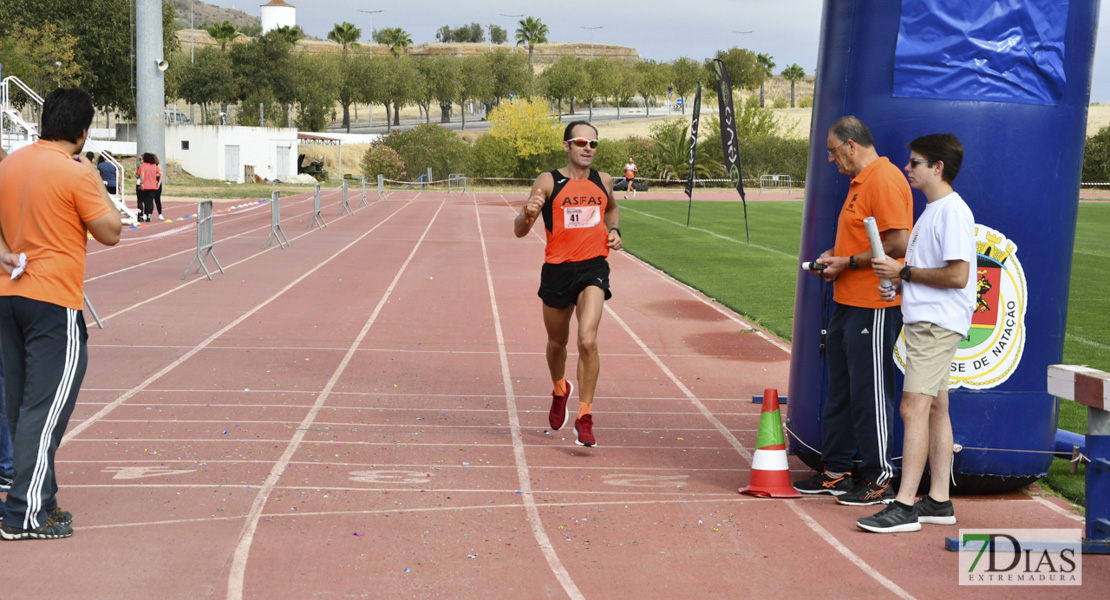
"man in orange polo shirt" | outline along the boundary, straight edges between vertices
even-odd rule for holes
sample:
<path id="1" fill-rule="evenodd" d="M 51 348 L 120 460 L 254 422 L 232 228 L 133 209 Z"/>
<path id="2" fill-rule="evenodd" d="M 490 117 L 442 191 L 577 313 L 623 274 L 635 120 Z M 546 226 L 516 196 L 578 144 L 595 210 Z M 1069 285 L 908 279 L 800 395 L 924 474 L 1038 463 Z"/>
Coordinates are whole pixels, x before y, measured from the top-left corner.
<path id="1" fill-rule="evenodd" d="M 827 133 L 828 161 L 835 163 L 841 173 L 852 177 L 847 198 L 839 216 L 834 246 L 816 260 L 827 267 L 820 274 L 828 281 L 834 281 L 834 306 L 825 345 L 830 384 L 822 415 L 822 459 L 824 471 L 793 485 L 800 493 L 831 494 L 842 504 L 861 505 L 888 503 L 894 498 L 889 479 L 896 473 L 891 458 L 891 418 L 898 414 L 894 384 L 893 348 L 902 326 L 900 299 L 885 301 L 876 293 L 880 283 L 871 266 L 871 247 L 863 221 L 868 217 L 875 217 L 887 257 L 903 258 L 913 217 L 912 195 L 905 175 L 885 157 L 878 156 L 870 130 L 858 119 L 848 115 L 836 121 Z M 860 461 L 853 478 L 853 460 L 858 450 Z"/>
<path id="2" fill-rule="evenodd" d="M 568 166 L 541 175 L 534 181 L 529 199 L 514 221 L 514 233 L 518 238 L 527 235 L 538 217 L 542 215 L 547 239 L 545 257 L 538 294 L 543 302 L 543 318 L 548 337 L 546 357 L 554 388 L 549 420 L 552 429 L 559 430 L 569 418 L 567 403 L 574 389 L 573 384 L 564 377 L 571 318 L 578 312 L 578 374 L 580 405 L 574 427 L 577 445 L 594 446 L 592 407 L 600 366 L 597 337 L 604 301 L 610 298 L 608 256 L 610 249 L 619 250 L 623 247 L 619 228 L 619 209 L 614 199 L 611 175 L 590 168 L 598 142 L 597 130 L 586 121 L 574 121 L 565 128 L 563 147 L 568 155 Z"/>
<path id="3" fill-rule="evenodd" d="M 3 508 L 0 536 L 6 540 L 65 538 L 73 534 L 71 514 L 57 506 L 54 458 L 73 410 L 87 364 L 87 334 L 82 313 L 87 233 L 103 244 L 114 245 L 120 238 L 121 220 L 108 195 L 101 178 L 75 160 L 84 145 L 95 110 L 88 94 L 78 89 L 57 89 L 46 97 L 43 107 L 41 140 L 12 154 L 0 163 L 0 267 L 11 276 L 0 276 L 0 345 L 3 355 L 7 415 L 14 444 L 14 479 Z"/>

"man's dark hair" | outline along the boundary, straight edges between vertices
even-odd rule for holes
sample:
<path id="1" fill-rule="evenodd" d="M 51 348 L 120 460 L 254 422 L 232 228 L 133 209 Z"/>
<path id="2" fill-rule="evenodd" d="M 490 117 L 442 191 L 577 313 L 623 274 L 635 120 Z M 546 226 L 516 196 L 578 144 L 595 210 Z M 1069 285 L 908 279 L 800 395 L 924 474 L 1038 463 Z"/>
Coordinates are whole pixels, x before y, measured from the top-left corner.
<path id="1" fill-rule="evenodd" d="M 906 145 L 910 150 L 919 154 L 928 161 L 930 166 L 939 161 L 943 163 L 942 180 L 951 185 L 958 174 L 961 168 L 964 151 L 962 145 L 956 135 L 949 133 L 943 134 L 934 134 L 918 137 Z"/>
<path id="2" fill-rule="evenodd" d="M 91 97 L 85 91 L 74 88 L 59 88 L 49 93 L 46 97 L 43 104 L 41 138 L 48 141 L 66 141 L 72 143 L 76 143 L 83 133 L 91 125 L 94 115 L 94 108 Z"/>
<path id="3" fill-rule="evenodd" d="M 574 137 L 572 132 L 575 127 L 581 125 L 586 125 L 590 127 L 594 130 L 595 139 L 597 137 L 598 133 L 597 129 L 590 122 L 583 120 L 577 120 L 568 124 L 564 131 L 564 141 L 568 141 Z"/>
<path id="4" fill-rule="evenodd" d="M 830 127 L 829 132 L 842 142 L 852 141 L 857 144 L 864 147 L 870 148 L 874 146 L 874 139 L 872 134 L 866 125 L 855 116 L 849 115 L 839 119 Z"/>

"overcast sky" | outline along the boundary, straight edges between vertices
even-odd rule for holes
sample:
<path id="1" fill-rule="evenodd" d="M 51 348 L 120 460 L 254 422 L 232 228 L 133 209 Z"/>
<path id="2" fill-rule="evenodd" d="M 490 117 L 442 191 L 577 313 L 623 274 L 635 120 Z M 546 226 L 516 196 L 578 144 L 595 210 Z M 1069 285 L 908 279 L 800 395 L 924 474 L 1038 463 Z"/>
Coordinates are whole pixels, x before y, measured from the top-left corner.
<path id="1" fill-rule="evenodd" d="M 642 57 L 664 62 L 683 56 L 700 60 L 713 56 L 716 51 L 737 46 L 773 56 L 776 73 L 795 62 L 811 75 L 816 67 L 823 0 L 636 0 L 617 2 L 591 2 L 579 9 L 553 1 L 519 0 L 512 2 L 485 0 L 407 0 L 388 2 L 381 0 L 285 0 L 297 8 L 297 24 L 310 35 L 324 38 L 337 22 L 348 21 L 363 29 L 363 41 L 369 40 L 371 27 L 378 29 L 395 26 L 405 29 L 416 43 L 435 42 L 435 31 L 444 25 L 456 27 L 474 22 L 499 25 L 513 38 L 517 22 L 520 14 L 536 17 L 549 27 L 549 42 L 591 42 L 634 47 Z M 1110 103 L 1110 40 L 1101 34 L 1110 32 L 1110 7 L 1103 7 L 1099 21 L 1100 43 L 1096 50 L 1091 102 Z M 208 0 L 209 4 L 236 9 L 260 17 L 260 6 L 270 0 Z M 382 10 L 374 15 L 362 13 L 358 10 Z M 582 28 L 603 26 L 595 31 Z"/>

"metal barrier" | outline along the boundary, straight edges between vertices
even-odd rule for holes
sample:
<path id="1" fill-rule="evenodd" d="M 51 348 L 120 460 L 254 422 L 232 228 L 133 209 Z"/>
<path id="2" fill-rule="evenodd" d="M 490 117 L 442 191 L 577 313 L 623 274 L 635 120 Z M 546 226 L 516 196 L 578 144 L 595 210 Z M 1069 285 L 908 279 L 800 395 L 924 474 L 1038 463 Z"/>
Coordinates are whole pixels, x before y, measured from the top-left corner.
<path id="1" fill-rule="evenodd" d="M 321 210 L 321 191 L 319 183 L 315 184 L 314 201 L 314 207 L 313 214 L 305 229 L 310 229 L 315 224 L 320 229 L 327 226 L 326 221 L 324 221 Z"/>
<path id="2" fill-rule="evenodd" d="M 384 175 L 379 174 L 377 179 L 378 183 L 378 192 L 377 192 L 379 200 L 385 200 L 384 179 Z"/>
<path id="3" fill-rule="evenodd" d="M 460 173 L 449 174 L 448 179 L 448 197 L 454 193 L 465 194 L 467 193 L 467 175 Z"/>
<path id="4" fill-rule="evenodd" d="M 348 193 L 348 181 L 345 179 L 342 180 L 342 199 L 340 209 L 336 215 L 340 216 L 346 213 L 353 216 L 353 212 L 349 204 Z"/>
<path id="5" fill-rule="evenodd" d="M 1089 461 L 1085 473 L 1086 524 L 1083 553 L 1110 554 L 1110 374 L 1088 367 L 1068 365 L 1049 365 L 1047 392 L 1059 398 L 1068 399 L 1087 406 L 1088 428 L 1085 441 Z"/>
<path id="6" fill-rule="evenodd" d="M 269 234 L 262 247 L 266 249 L 275 239 L 278 243 L 283 250 L 290 243 L 281 226 L 280 219 L 280 193 L 276 190 L 272 192 L 271 203 L 271 226 Z"/>
<path id="7" fill-rule="evenodd" d="M 362 193 L 360 201 L 356 206 L 356 209 L 361 207 L 364 205 L 369 206 L 366 191 L 366 177 L 360 177 Z"/>
<path id="8" fill-rule="evenodd" d="M 200 261 L 194 273 L 198 272 L 203 268 L 209 280 L 213 277 L 204 263 L 210 255 L 223 275 L 224 271 L 217 258 L 213 253 L 214 242 L 213 227 L 213 203 L 211 199 L 198 202 L 197 215 L 197 251 L 183 274 L 182 279 L 186 278 L 194 262 Z"/>
<path id="9" fill-rule="evenodd" d="M 792 193 L 792 177 L 789 175 L 760 175 L 760 192 L 762 193 L 769 189 L 787 189 L 788 193 Z"/>

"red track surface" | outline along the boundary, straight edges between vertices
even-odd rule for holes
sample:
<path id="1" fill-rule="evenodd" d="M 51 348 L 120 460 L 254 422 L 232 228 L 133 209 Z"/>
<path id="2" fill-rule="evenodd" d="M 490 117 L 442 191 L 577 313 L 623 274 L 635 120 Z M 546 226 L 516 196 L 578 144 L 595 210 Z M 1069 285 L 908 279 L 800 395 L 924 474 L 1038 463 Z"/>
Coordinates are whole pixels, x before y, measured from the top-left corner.
<path id="1" fill-rule="evenodd" d="M 944 538 L 966 528 L 1081 527 L 1061 502 L 1025 494 L 956 500 L 960 525 L 889 536 L 860 532 L 853 521 L 876 510 L 839 506 L 827 497 L 775 501 L 736 494 L 747 481 L 760 409 L 750 399 L 770 386 L 787 395 L 788 347 L 623 252 L 611 256 L 614 299 L 607 304 L 601 330 L 602 371 L 595 413 L 598 448 L 577 447 L 571 430 L 546 431 L 550 386 L 543 357 L 545 339 L 536 290 L 544 246 L 541 236 L 514 239 L 510 223 L 523 198 L 398 192 L 349 216 L 338 217 L 338 192 L 324 194 L 326 229 L 308 228 L 311 198 L 285 198 L 282 223 L 292 245 L 261 247 L 269 231 L 269 204 L 217 205 L 215 253 L 227 274 L 180 276 L 196 249 L 192 220 L 125 230 L 125 240 L 110 250 L 91 242 L 86 290 L 107 328 L 90 327 L 90 364 L 78 406 L 57 459 L 61 506 L 75 514 L 76 535 L 68 540 L 0 543 L 6 574 L 0 587 L 4 599 L 389 598 L 863 598 L 1042 597 L 1046 589 L 959 587 L 956 554 L 943 550 Z M 1086 556 L 1080 596 L 1101 598 L 1110 584 L 1110 559 Z M 178 220 L 196 207 L 177 204 L 166 215 Z M 795 478 L 809 471 L 792 457 Z"/>

